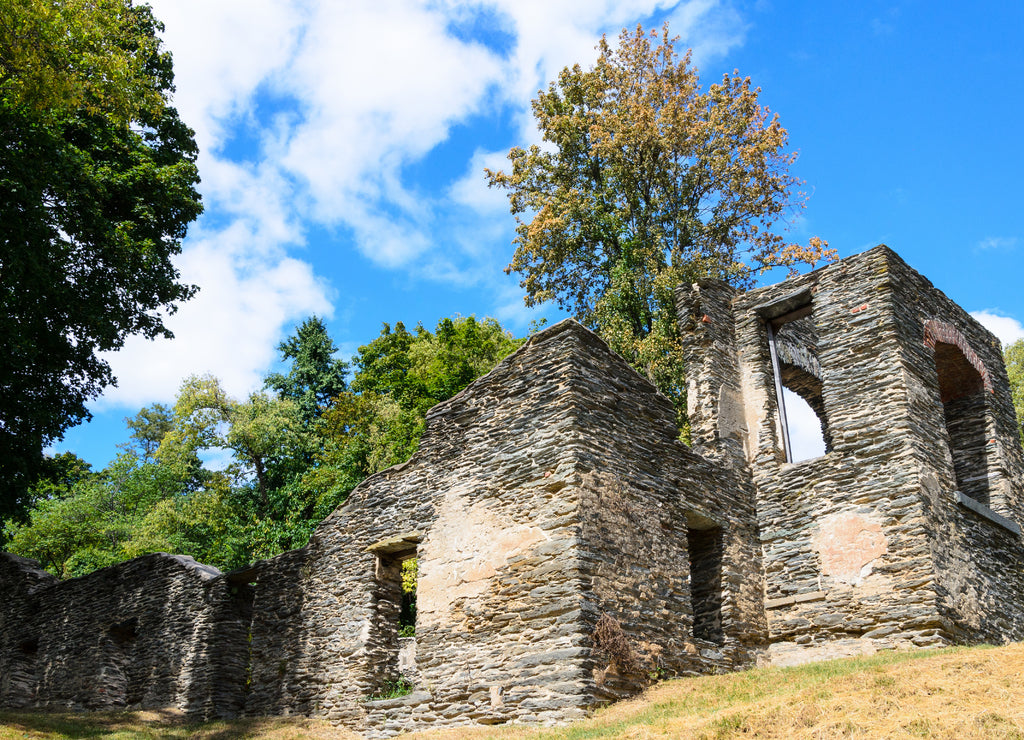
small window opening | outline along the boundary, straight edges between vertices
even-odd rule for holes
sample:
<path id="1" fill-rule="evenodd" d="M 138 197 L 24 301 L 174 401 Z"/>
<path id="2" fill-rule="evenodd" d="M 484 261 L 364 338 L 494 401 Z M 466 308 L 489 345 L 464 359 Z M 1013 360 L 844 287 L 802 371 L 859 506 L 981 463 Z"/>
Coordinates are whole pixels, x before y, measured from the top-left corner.
<path id="1" fill-rule="evenodd" d="M 134 641 L 137 637 L 137 618 L 132 618 L 123 622 L 112 625 L 108 631 L 114 643 L 118 645 L 126 645 Z"/>
<path id="2" fill-rule="evenodd" d="M 693 637 L 718 644 L 724 643 L 724 635 L 722 625 L 722 564 L 723 542 L 722 529 L 718 527 L 702 528 L 690 527 L 687 532 L 688 542 L 688 555 L 690 570 L 690 592 L 693 615 Z"/>
<path id="3" fill-rule="evenodd" d="M 37 654 L 39 649 L 39 637 L 33 637 L 24 640 L 17 644 L 17 648 L 24 656 L 33 656 Z"/>
<path id="4" fill-rule="evenodd" d="M 940 395 L 958 489 L 965 495 L 990 507 L 990 457 L 986 394 L 982 377 L 957 345 L 935 342 L 935 359 L 938 376 Z"/>
<path id="5" fill-rule="evenodd" d="M 825 411 L 820 365 L 818 360 L 817 335 L 811 304 L 806 305 L 766 322 L 779 413 L 780 429 L 787 462 L 796 462 L 820 456 L 832 450 L 832 436 Z"/>

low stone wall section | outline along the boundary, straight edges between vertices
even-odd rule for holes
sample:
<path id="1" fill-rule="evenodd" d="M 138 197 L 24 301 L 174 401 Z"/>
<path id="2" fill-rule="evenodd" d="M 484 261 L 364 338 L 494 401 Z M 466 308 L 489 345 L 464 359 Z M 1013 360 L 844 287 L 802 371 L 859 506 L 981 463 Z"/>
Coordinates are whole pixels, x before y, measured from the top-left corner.
<path id="1" fill-rule="evenodd" d="M 230 716 L 242 709 L 249 615 L 245 601 L 232 598 L 227 584 L 216 569 L 201 565 L 190 558 L 157 553 L 63 582 L 44 574 L 30 561 L 6 554 L 0 555 L 0 589 L 5 595 L 0 628 L 5 637 L 0 658 L 0 706 L 93 709 L 174 706 L 199 717 Z"/>

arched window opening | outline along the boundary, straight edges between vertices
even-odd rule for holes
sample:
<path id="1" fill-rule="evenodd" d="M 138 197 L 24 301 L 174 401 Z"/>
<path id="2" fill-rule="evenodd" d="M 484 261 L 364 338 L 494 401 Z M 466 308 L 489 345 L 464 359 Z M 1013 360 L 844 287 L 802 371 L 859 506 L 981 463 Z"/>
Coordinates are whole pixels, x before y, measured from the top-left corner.
<path id="1" fill-rule="evenodd" d="M 958 346 L 942 342 L 935 342 L 934 347 L 939 389 L 958 489 L 963 494 L 987 506 L 991 506 L 989 428 L 984 379 Z"/>
<path id="2" fill-rule="evenodd" d="M 820 365 L 818 358 L 818 339 L 811 305 L 807 304 L 798 308 L 766 321 L 779 415 L 779 426 L 787 462 L 797 462 L 820 456 L 832 450 L 832 436 L 825 409 Z"/>
<path id="3" fill-rule="evenodd" d="M 790 443 L 789 462 L 798 462 L 822 456 L 831 450 L 830 440 L 826 439 L 826 427 L 823 410 L 817 409 L 804 397 L 791 390 L 789 386 L 783 385 L 783 402 L 785 406 L 788 434 Z M 820 402 L 820 395 L 812 400 Z"/>

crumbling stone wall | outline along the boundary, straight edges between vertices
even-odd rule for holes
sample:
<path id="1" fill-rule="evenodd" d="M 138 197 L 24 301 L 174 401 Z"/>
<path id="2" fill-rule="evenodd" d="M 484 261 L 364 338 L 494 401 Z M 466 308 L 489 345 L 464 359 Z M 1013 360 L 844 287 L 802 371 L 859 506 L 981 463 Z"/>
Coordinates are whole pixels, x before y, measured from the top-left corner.
<path id="1" fill-rule="evenodd" d="M 616 619 L 638 658 L 634 673 L 623 675 L 622 666 L 600 649 L 592 655 L 596 699 L 609 699 L 635 692 L 654 677 L 732 669 L 748 664 L 764 636 L 762 600 L 763 587 L 757 562 L 759 546 L 754 517 L 754 490 L 745 466 L 736 470 L 696 455 L 678 440 L 672 404 L 591 334 L 583 337 L 597 345 L 592 351 L 578 353 L 582 367 L 577 376 L 581 418 L 577 439 L 584 496 L 580 509 L 588 619 L 591 634 L 602 615 Z M 695 617 L 709 628 L 694 634 Z M 693 599 L 696 582 L 699 599 Z"/>
<path id="2" fill-rule="evenodd" d="M 770 651 L 776 663 L 895 647 L 943 644 L 951 640 L 1012 639 L 1020 636 L 1021 577 L 1004 567 L 1024 556 L 1015 530 L 1019 515 L 1020 451 L 998 341 L 887 248 L 880 247 L 781 284 L 740 294 L 711 282 L 679 290 L 680 309 L 690 355 L 704 354 L 690 383 L 690 403 L 707 409 L 697 416 L 695 438 L 714 445 L 725 431 L 742 440 L 757 488 L 757 515 L 762 541 Z M 776 338 L 780 382 L 795 364 L 820 383 L 819 415 L 830 451 L 824 456 L 797 464 L 786 462 L 768 331 L 796 316 Z M 947 414 L 964 415 L 943 402 L 935 347 L 944 341 L 954 345 L 977 380 L 973 397 L 959 403 L 983 407 L 981 444 L 960 445 L 961 469 L 981 470 L 995 511 L 960 491 L 969 474 L 957 475 L 952 454 L 959 432 L 945 423 Z M 725 406 L 739 393 L 744 414 L 741 420 Z"/>
<path id="3" fill-rule="evenodd" d="M 251 574 L 256 594 L 252 638 L 252 682 L 247 713 L 315 712 L 375 734 L 458 722 L 551 721 L 581 716 L 587 707 L 648 685 L 652 676 L 743 664 L 762 637 L 759 574 L 749 566 L 757 550 L 751 484 L 691 453 L 676 438 L 671 405 L 590 332 L 570 320 L 541 333 L 482 380 L 431 412 L 418 452 L 408 463 L 368 479 L 315 533 L 306 549 L 257 565 Z M 693 640 L 687 538 L 690 528 L 725 530 L 719 564 L 719 639 Z M 419 564 L 416 691 L 407 698 L 367 702 L 398 673 L 396 563 L 414 552 Z M 641 658 L 629 673 L 617 669 L 592 634 L 602 615 L 614 618 L 630 650 Z M 724 486 L 736 494 L 711 497 Z"/>
<path id="4" fill-rule="evenodd" d="M 1024 520 L 1024 468 L 1014 412 L 999 340 L 892 253 L 888 254 L 896 294 L 895 317 L 903 351 L 903 366 L 912 427 L 910 440 L 919 470 L 919 496 L 927 509 L 927 537 L 935 567 L 935 585 L 939 610 L 951 635 L 961 642 L 1024 640 L 1024 573 L 1019 566 L 1024 559 L 1019 526 Z M 960 406 L 960 423 L 975 425 L 973 448 L 956 444 L 956 428 L 946 422 L 953 404 Z"/>
<path id="5" fill-rule="evenodd" d="M 249 617 L 245 601 L 232 598 L 219 572 L 183 556 L 153 554 L 62 582 L 40 570 L 35 562 L 3 553 L 0 557 L 0 589 L 5 597 L 0 609 L 0 632 L 4 636 L 0 659 L 0 705 L 16 707 L 62 707 L 82 709 L 176 706 L 199 716 L 229 716 L 241 709 L 247 649 L 246 638 Z"/>

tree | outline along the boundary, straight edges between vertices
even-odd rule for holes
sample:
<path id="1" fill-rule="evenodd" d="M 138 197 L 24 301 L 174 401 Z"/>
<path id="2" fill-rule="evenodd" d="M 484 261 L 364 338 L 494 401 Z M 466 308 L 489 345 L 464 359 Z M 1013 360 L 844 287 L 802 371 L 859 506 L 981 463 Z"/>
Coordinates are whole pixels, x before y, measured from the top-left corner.
<path id="1" fill-rule="evenodd" d="M 129 0 L 26 0 L 0 3 L 0 316 L 0 453 L 0 515 L 16 515 L 26 504 L 26 491 L 42 459 L 42 449 L 88 415 L 85 404 L 115 380 L 99 353 L 120 348 L 128 335 L 170 336 L 163 318 L 196 289 L 181 283 L 173 262 L 188 224 L 201 212 L 194 137 L 169 103 L 174 81 L 170 54 L 160 50 L 159 25 L 147 6 L 133 6 Z"/>
<path id="2" fill-rule="evenodd" d="M 143 458 L 147 461 L 152 461 L 164 437 L 173 427 L 173 414 L 172 409 L 162 403 L 155 403 L 150 406 L 142 409 L 133 417 L 125 418 L 125 423 L 131 431 L 130 436 L 143 454 Z"/>
<path id="3" fill-rule="evenodd" d="M 303 476 L 302 487 L 313 506 L 312 518 L 327 516 L 363 478 L 406 460 L 415 452 L 424 428 L 426 412 L 434 405 L 453 396 L 478 377 L 491 370 L 503 358 L 521 344 L 492 319 L 476 320 L 473 316 L 441 319 L 433 333 L 419 324 L 411 334 L 400 321 L 393 327 L 385 323 L 379 336 L 360 348 L 353 360 L 355 372 L 350 391 L 339 395 L 323 415 L 318 434 L 322 446 L 311 469 Z"/>
<path id="4" fill-rule="evenodd" d="M 61 577 L 76 576 L 142 554 L 132 543 L 143 521 L 159 503 L 176 497 L 182 492 L 182 483 L 169 468 L 143 462 L 131 452 L 119 454 L 111 465 L 101 473 L 79 478 L 63 496 L 38 500 L 26 524 L 8 523 L 6 530 L 9 551 L 39 560 L 47 570 Z"/>
<path id="5" fill-rule="evenodd" d="M 272 489 L 278 488 L 303 471 L 312 444 L 302 422 L 297 404 L 293 400 L 271 398 L 261 393 L 252 393 L 244 403 L 234 400 L 223 390 L 218 379 L 212 376 L 191 376 L 184 381 L 174 407 L 172 427 L 164 436 L 155 456 L 158 460 L 179 470 L 188 470 L 200 451 L 218 448 L 232 451 L 235 461 L 229 472 L 237 479 L 255 478 L 258 515 L 269 515 L 269 497 Z"/>
<path id="6" fill-rule="evenodd" d="M 283 361 L 293 361 L 287 376 L 276 372 L 265 378 L 265 388 L 276 391 L 281 398 L 291 399 L 298 405 L 303 421 L 308 423 L 317 418 L 333 399 L 345 391 L 347 387 L 345 377 L 348 371 L 348 363 L 333 357 L 337 349 L 327 332 L 326 327 L 318 316 L 307 318 L 296 330 L 296 334 L 277 346 Z"/>
<path id="7" fill-rule="evenodd" d="M 1024 444 L 1024 338 L 1007 346 L 1004 350 L 1004 358 L 1007 370 L 1013 404 L 1015 409 L 1019 432 L 1022 444 Z"/>
<path id="8" fill-rule="evenodd" d="M 689 52 L 680 57 L 665 25 L 658 45 L 656 32 L 622 31 L 616 50 L 602 37 L 597 64 L 586 73 L 577 65 L 567 69 L 533 101 L 533 112 L 546 145 L 510 150 L 511 172 L 486 170 L 490 186 L 506 189 L 517 224 L 514 256 L 506 271 L 520 273 L 527 306 L 551 300 L 603 335 L 610 345 L 685 409 L 673 291 L 678 284 L 706 277 L 722 278 L 741 288 L 750 286 L 759 270 L 832 258 L 825 242 L 815 237 L 806 247 L 787 242 L 777 229 L 802 209 L 804 198 L 789 170 L 797 155 L 786 151 L 788 135 L 776 116 L 758 102 L 760 90 L 734 72 L 703 92 Z"/>
<path id="9" fill-rule="evenodd" d="M 5 3 L 0 10 L 0 90 L 7 102 L 51 114 L 65 114 L 78 108 L 128 122 L 139 108 L 159 109 L 164 103 L 162 94 L 150 84 L 146 67 L 153 55 L 159 53 L 159 40 L 155 35 L 139 36 L 137 30 L 136 8 L 122 0 L 62 0 L 58 3 L 41 0 L 22 0 L 16 3 Z"/>

